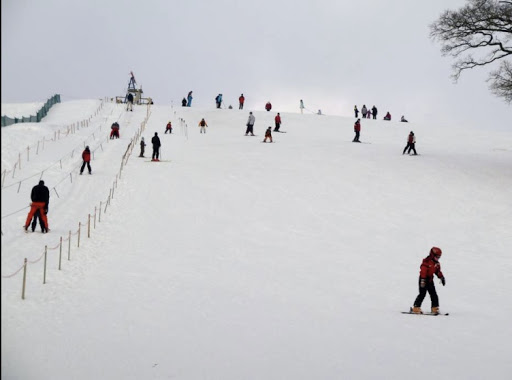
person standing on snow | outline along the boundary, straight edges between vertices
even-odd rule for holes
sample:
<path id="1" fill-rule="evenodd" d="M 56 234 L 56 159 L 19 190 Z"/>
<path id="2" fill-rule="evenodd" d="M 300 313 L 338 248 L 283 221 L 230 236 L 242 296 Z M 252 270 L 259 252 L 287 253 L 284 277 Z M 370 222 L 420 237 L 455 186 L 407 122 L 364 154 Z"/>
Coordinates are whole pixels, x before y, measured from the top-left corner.
<path id="1" fill-rule="evenodd" d="M 255 118 L 252 112 L 250 112 L 248 120 L 246 125 L 247 127 L 245 135 L 247 136 L 249 133 L 253 136 L 254 136 L 253 129 L 253 127 L 255 123 Z"/>
<path id="2" fill-rule="evenodd" d="M 132 94 L 130 92 L 127 97 L 127 111 L 133 111 L 133 104 L 134 98 Z"/>
<path id="3" fill-rule="evenodd" d="M 192 92 L 193 91 L 190 91 L 187 96 L 187 107 L 191 107 L 192 99 L 193 99 Z"/>
<path id="4" fill-rule="evenodd" d="M 281 123 L 280 113 L 276 113 L 278 114 L 275 117 L 275 126 L 274 131 L 280 132 L 279 131 L 279 130 Z"/>
<path id="5" fill-rule="evenodd" d="M 184 97 L 182 100 L 182 107 L 186 107 L 187 105 L 187 99 Z"/>
<path id="6" fill-rule="evenodd" d="M 245 99 L 244 95 L 242 93 L 241 96 L 239 98 L 239 109 L 242 110 L 244 105 Z"/>
<path id="7" fill-rule="evenodd" d="M 376 121 L 378 111 L 375 105 L 372 107 L 372 111 L 373 119 L 375 119 Z"/>
<path id="8" fill-rule="evenodd" d="M 414 151 L 414 155 L 418 155 L 417 154 L 415 147 L 416 139 L 414 134 L 412 130 L 408 136 L 407 144 L 403 151 L 403 154 L 405 154 L 407 149 L 408 149 L 408 152 L 407 152 L 409 155 L 412 149 Z"/>
<path id="9" fill-rule="evenodd" d="M 362 118 L 366 118 L 367 116 L 367 109 L 365 105 L 363 105 L 362 110 L 361 108 Z"/>
<path id="10" fill-rule="evenodd" d="M 421 305 L 428 291 L 431 299 L 431 312 L 435 314 L 439 314 L 439 301 L 434 282 L 434 274 L 440 279 L 443 286 L 445 286 L 446 282 L 445 278 L 441 270 L 439 260 L 442 254 L 441 248 L 436 247 L 432 247 L 429 254 L 422 262 L 420 267 L 419 286 L 419 294 L 415 300 L 414 305 L 411 309 L 411 313 L 422 314 Z"/>
<path id="11" fill-rule="evenodd" d="M 80 171 L 80 175 L 82 175 L 86 165 L 87 165 L 88 170 L 89 174 L 92 174 L 91 165 L 90 167 L 91 153 L 89 147 L 90 146 L 86 146 L 85 150 L 83 151 L 82 156 L 83 162 Z"/>
<path id="12" fill-rule="evenodd" d="M 216 98 L 215 97 L 216 104 L 216 108 L 219 109 L 221 108 L 222 100 L 222 94 L 218 94 Z"/>
<path id="13" fill-rule="evenodd" d="M 44 226 L 42 224 L 42 232 L 45 233 L 49 231 L 47 216 L 48 211 L 49 199 L 49 189 L 44 185 L 44 181 L 40 180 L 38 184 L 32 188 L 31 195 L 31 208 L 28 214 L 24 227 L 26 232 L 36 212 L 39 212 L 39 215 L 43 222 Z M 33 229 L 34 231 L 35 225 Z"/>
<path id="14" fill-rule="evenodd" d="M 200 128 L 200 133 L 206 133 L 206 127 L 208 127 L 208 126 L 204 118 L 202 118 L 198 125 Z"/>
<path id="15" fill-rule="evenodd" d="M 300 109 L 302 115 L 303 113 L 303 111 L 305 107 L 304 106 L 303 100 L 301 98 L 300 103 Z"/>
<path id="16" fill-rule="evenodd" d="M 152 159 L 151 161 L 159 161 L 159 151 L 161 144 L 160 140 L 157 133 L 156 131 L 151 141 L 152 143 L 153 148 Z"/>
<path id="17" fill-rule="evenodd" d="M 359 111 L 357 107 L 357 105 L 355 105 L 354 108 L 355 118 L 359 117 L 358 116 Z"/>
<path id="18" fill-rule="evenodd" d="M 140 148 L 140 153 L 139 157 L 144 157 L 144 153 L 146 144 L 144 140 L 144 137 L 141 137 Z"/>
<path id="19" fill-rule="evenodd" d="M 360 134 L 361 127 L 360 120 L 361 119 L 357 119 L 357 120 L 354 125 L 354 128 L 355 136 L 352 142 L 360 142 L 359 138 Z"/>

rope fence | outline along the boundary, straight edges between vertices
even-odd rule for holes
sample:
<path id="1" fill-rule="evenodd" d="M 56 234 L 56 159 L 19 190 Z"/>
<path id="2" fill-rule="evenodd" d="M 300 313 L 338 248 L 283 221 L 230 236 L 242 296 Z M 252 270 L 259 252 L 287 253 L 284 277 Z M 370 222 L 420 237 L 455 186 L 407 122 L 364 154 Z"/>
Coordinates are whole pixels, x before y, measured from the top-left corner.
<path id="1" fill-rule="evenodd" d="M 98 220 L 98 224 L 102 222 L 102 208 L 105 215 L 113 199 L 115 190 L 118 186 L 118 181 L 121 177 L 122 172 L 128 161 L 138 140 L 145 129 L 146 125 L 151 113 L 150 108 L 151 104 L 148 104 L 146 117 L 129 143 L 126 150 L 121 159 L 121 163 L 120 168 L 109 190 L 109 194 L 107 198 L 99 202 L 99 205 L 94 205 L 94 214 L 88 213 L 85 221 L 78 221 L 78 228 L 74 231 L 70 229 L 66 237 L 60 236 L 59 241 L 55 246 L 51 247 L 45 245 L 44 250 L 40 256 L 34 260 L 29 260 L 25 258 L 23 264 L 11 274 L 1 276 L 2 279 L 8 279 L 13 278 L 23 270 L 21 297 L 24 301 L 26 294 L 27 270 L 28 264 L 38 264 L 43 258 L 43 276 L 42 283 L 47 284 L 48 266 L 48 253 L 52 251 L 58 251 L 58 262 L 57 269 L 62 271 L 62 257 L 65 244 L 67 241 L 67 260 L 71 262 L 72 242 L 72 237 L 76 237 L 76 249 L 80 248 L 81 236 L 83 228 L 86 228 L 87 238 L 93 237 L 92 231 L 96 229 L 96 217 Z"/>

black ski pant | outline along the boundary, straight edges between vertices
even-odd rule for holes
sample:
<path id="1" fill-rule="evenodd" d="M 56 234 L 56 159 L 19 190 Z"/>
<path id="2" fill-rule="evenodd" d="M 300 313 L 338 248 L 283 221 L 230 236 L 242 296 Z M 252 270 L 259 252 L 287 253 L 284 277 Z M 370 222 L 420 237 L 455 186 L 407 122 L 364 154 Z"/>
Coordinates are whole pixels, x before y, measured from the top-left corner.
<path id="1" fill-rule="evenodd" d="M 247 125 L 246 134 L 246 136 L 249 132 L 252 136 L 254 134 L 253 131 L 253 125 L 249 125 L 251 124 Z"/>
<path id="2" fill-rule="evenodd" d="M 419 294 L 416 299 L 414 303 L 415 308 L 416 307 L 421 307 L 423 301 L 425 297 L 427 292 L 429 293 L 431 300 L 431 306 L 434 307 L 439 307 L 439 301 L 435 286 L 433 279 L 429 281 L 426 282 L 425 287 L 421 287 L 421 277 L 419 280 Z"/>
<path id="3" fill-rule="evenodd" d="M 243 108 L 243 103 L 240 103 L 239 105 L 239 109 L 242 110 Z"/>
<path id="4" fill-rule="evenodd" d="M 275 122 L 275 126 L 274 131 L 279 131 L 280 125 L 280 123 L 279 122 Z"/>
<path id="5" fill-rule="evenodd" d="M 406 153 L 410 153 L 412 149 L 414 152 L 414 154 L 418 154 L 417 153 L 415 149 L 415 144 L 413 143 L 408 143 L 406 147 L 404 148 L 403 153 L 404 155 L 406 152 L 408 148 L 408 152 Z"/>
<path id="6" fill-rule="evenodd" d="M 84 161 L 81 167 L 80 172 L 80 173 L 84 173 L 82 172 L 84 171 L 86 164 L 89 172 L 90 173 L 91 173 L 91 169 L 90 162 L 86 161 Z"/>
<path id="7" fill-rule="evenodd" d="M 155 145 L 153 148 L 152 159 L 159 159 L 159 147 L 155 147 Z"/>
<path id="8" fill-rule="evenodd" d="M 355 131 L 355 136 L 353 140 L 353 142 L 359 142 L 360 131 L 359 133 L 359 131 Z"/>

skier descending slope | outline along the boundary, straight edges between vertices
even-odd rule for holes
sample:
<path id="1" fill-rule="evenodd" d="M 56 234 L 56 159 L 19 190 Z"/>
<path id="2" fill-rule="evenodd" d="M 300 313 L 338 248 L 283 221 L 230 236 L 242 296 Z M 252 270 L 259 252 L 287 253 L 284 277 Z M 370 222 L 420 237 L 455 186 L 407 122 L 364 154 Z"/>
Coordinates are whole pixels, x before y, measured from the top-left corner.
<path id="1" fill-rule="evenodd" d="M 420 267 L 419 286 L 419 294 L 415 300 L 414 305 L 411 311 L 416 314 L 422 314 L 421 305 L 428 291 L 431 299 L 431 310 L 432 314 L 439 314 L 439 301 L 434 282 L 434 274 L 440 279 L 443 286 L 445 286 L 446 282 L 445 278 L 441 270 L 441 266 L 439 262 L 442 252 L 440 248 L 436 247 L 432 247 L 429 254 L 422 262 Z"/>

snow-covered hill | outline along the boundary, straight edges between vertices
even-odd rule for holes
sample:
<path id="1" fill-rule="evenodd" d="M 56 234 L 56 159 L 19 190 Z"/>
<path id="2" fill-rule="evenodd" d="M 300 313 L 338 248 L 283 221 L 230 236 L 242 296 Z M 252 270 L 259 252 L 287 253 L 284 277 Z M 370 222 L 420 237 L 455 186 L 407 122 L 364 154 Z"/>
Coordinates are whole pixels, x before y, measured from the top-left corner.
<path id="1" fill-rule="evenodd" d="M 240 110 L 137 106 L 129 113 L 122 106 L 94 99 L 56 104 L 42 123 L 13 125 L 2 130 L 2 379 L 165 379 L 451 379 L 507 379 L 510 374 L 512 291 L 512 133 L 489 129 L 471 130 L 461 126 L 444 127 L 362 119 L 361 144 L 352 143 L 354 118 L 281 113 L 283 133 L 273 133 L 275 144 L 261 144 L 266 127 L 273 126 L 274 112 Z M 437 285 L 442 310 L 451 316 L 432 318 L 404 315 L 416 297 L 419 265 L 433 245 L 443 248 L 442 266 L 448 285 Z M 23 232 L 32 187 L 42 178 L 51 190 L 49 217 L 50 234 Z M 93 150 L 92 175 L 77 176 L 85 144 Z M 151 151 L 150 139 L 156 131 L 162 140 L 161 163 L 148 162 Z M 416 134 L 418 156 L 401 155 L 410 129 Z M 249 111 L 256 115 L 255 137 L 244 136 Z M 95 220 L 89 239 L 83 226 L 78 248 L 78 224 L 86 225 L 89 213 Z M 113 121 L 121 125 L 121 139 L 111 141 L 108 136 Z M 137 158 L 140 131 L 147 141 L 146 158 Z M 28 258 L 25 300 L 21 300 L 24 258 Z M 137 145 L 121 170 L 121 161 L 131 142 Z M 198 122 L 204 117 L 209 125 L 206 134 L 199 134 Z M 45 245 L 48 249 L 46 282 L 43 286 Z M 166 122 L 173 121 L 173 135 L 164 134 Z M 430 309 L 428 295 L 422 308 Z M 60 237 L 63 241 L 59 271 Z"/>

